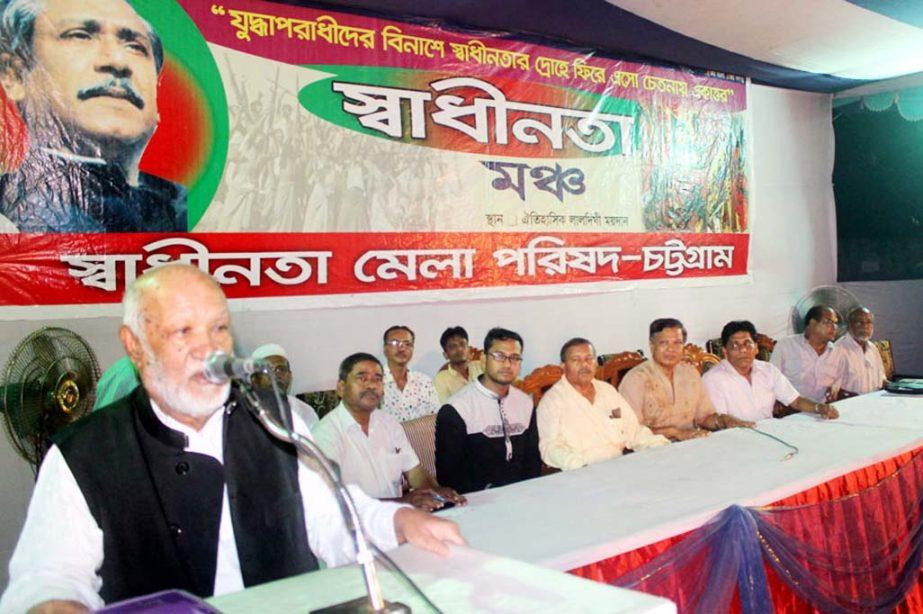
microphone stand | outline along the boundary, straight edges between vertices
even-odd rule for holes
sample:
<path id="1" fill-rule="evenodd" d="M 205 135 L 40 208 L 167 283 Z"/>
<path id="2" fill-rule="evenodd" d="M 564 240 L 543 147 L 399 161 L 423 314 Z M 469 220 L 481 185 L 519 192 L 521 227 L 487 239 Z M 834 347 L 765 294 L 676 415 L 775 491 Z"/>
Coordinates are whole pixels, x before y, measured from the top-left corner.
<path id="1" fill-rule="evenodd" d="M 355 503 L 331 462 L 314 442 L 282 424 L 267 411 L 248 385 L 241 382 L 240 388 L 249 403 L 249 409 L 270 435 L 282 441 L 293 445 L 315 462 L 315 469 L 333 491 L 346 526 L 353 539 L 357 555 L 356 559 L 362 570 L 366 588 L 368 603 L 362 598 L 326 609 L 322 611 L 338 612 L 353 611 L 354 606 L 358 611 L 367 611 L 370 606 L 373 613 L 410 613 L 410 608 L 400 602 L 388 603 L 384 601 L 374 562 L 374 558 L 361 524 Z M 270 376 L 281 412 L 281 399 L 274 378 Z"/>

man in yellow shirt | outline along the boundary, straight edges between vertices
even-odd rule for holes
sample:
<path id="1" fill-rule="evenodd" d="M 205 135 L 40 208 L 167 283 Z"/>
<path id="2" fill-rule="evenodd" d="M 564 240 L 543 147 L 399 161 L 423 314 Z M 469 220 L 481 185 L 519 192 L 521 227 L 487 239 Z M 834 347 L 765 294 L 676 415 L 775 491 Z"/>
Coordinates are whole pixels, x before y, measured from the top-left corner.
<path id="1" fill-rule="evenodd" d="M 480 361 L 469 361 L 468 333 L 462 326 L 448 327 L 441 335 L 440 340 L 444 356 L 449 362 L 437 374 L 434 380 L 435 387 L 440 403 L 445 403 L 449 397 L 469 383 L 475 381 L 479 375 L 483 373 L 483 367 Z"/>

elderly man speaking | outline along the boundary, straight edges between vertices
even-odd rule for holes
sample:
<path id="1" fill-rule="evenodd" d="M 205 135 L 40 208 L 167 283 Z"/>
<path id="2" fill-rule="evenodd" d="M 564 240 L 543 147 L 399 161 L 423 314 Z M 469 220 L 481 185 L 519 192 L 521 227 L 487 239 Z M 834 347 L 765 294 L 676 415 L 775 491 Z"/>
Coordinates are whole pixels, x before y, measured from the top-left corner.
<path id="1" fill-rule="evenodd" d="M 244 396 L 228 384 L 215 384 L 204 374 L 204 360 L 214 351 L 232 352 L 231 320 L 225 297 L 216 282 L 197 268 L 173 264 L 151 270 L 136 280 L 125 293 L 121 339 L 143 382 L 130 396 L 83 418 L 59 436 L 43 461 L 20 539 L 10 563 L 10 583 L 0 602 L 1 612 L 50 611 L 82 612 L 111 602 L 166 589 L 183 589 L 201 596 L 221 594 L 318 568 L 318 559 L 334 566 L 353 559 L 352 543 L 333 496 L 320 476 L 309 470 L 292 447 L 268 436 L 250 413 Z M 455 523 L 412 509 L 369 499 L 357 489 L 352 493 L 371 540 L 386 549 L 406 540 L 437 552 L 447 552 L 447 543 L 464 543 Z M 308 436 L 307 428 L 294 419 L 295 430 Z"/>

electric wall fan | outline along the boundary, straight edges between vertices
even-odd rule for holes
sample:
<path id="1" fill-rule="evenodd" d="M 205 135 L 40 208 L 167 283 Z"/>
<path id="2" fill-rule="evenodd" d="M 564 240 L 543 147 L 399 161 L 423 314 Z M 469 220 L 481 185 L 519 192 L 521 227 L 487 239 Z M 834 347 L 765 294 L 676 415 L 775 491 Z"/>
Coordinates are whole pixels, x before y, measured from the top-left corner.
<path id="1" fill-rule="evenodd" d="M 826 285 L 813 288 L 797 302 L 792 311 L 792 327 L 795 333 L 803 333 L 805 327 L 804 318 L 809 309 L 816 305 L 825 305 L 835 309 L 839 318 L 839 322 L 836 334 L 837 338 L 845 334 L 847 327 L 846 319 L 849 313 L 861 304 L 851 292 L 838 286 Z"/>
<path id="2" fill-rule="evenodd" d="M 0 382 L 0 407 L 3 413 L 5 430 L 16 451 L 33 466 L 36 473 L 49 446 L 51 437 L 64 427 L 90 411 L 94 403 L 96 384 L 100 376 L 100 370 L 94 353 L 85 341 L 69 329 L 45 327 L 30 334 L 17 345 L 11 354 Z"/>

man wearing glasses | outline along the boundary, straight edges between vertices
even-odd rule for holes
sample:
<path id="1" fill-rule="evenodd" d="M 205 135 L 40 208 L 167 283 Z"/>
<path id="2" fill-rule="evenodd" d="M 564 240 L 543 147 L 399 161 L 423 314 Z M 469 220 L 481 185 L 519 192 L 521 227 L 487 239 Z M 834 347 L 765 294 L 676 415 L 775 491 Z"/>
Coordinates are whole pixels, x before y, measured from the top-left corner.
<path id="1" fill-rule="evenodd" d="M 770 362 L 784 374 L 801 395 L 815 402 L 822 402 L 836 396 L 845 376 L 846 363 L 842 352 L 836 349 L 833 343 L 835 338 L 839 319 L 837 313 L 831 307 L 824 305 L 815 305 L 804 315 L 805 329 L 803 335 L 792 335 L 779 340 L 772 352 Z"/>
<path id="2" fill-rule="evenodd" d="M 812 413 L 826 419 L 838 418 L 838 412 L 833 406 L 812 401 L 800 395 L 781 371 L 772 364 L 757 360 L 756 328 L 750 321 L 731 321 L 724 326 L 720 337 L 727 357 L 707 372 L 703 377 L 704 386 L 718 411 L 749 421 L 758 421 L 772 417 L 776 401 L 804 413 Z"/>
<path id="3" fill-rule="evenodd" d="M 384 395 L 380 408 L 402 422 L 435 413 L 439 406 L 438 398 L 432 381 L 428 375 L 409 369 L 409 364 L 413 356 L 415 335 L 409 327 L 402 325 L 395 325 L 385 330 L 383 351 L 387 366 L 384 376 Z"/>
<path id="4" fill-rule="evenodd" d="M 310 429 L 319 419 L 313 407 L 289 393 L 293 379 L 293 375 L 291 369 L 286 350 L 279 344 L 264 344 L 253 351 L 250 358 L 267 360 L 270 364 L 273 376 L 279 387 L 279 392 L 286 395 L 292 412 L 300 416 Z M 272 384 L 267 373 L 256 373 L 251 378 L 251 384 L 258 389 L 272 390 Z"/>
<path id="5" fill-rule="evenodd" d="M 536 418 L 531 398 L 511 385 L 519 375 L 522 361 L 523 340 L 519 334 L 502 328 L 492 328 L 484 340 L 485 355 L 484 374 L 451 397 L 437 415 L 435 456 L 438 482 L 461 493 L 466 493 L 509 484 L 539 476 L 541 469 Z"/>

